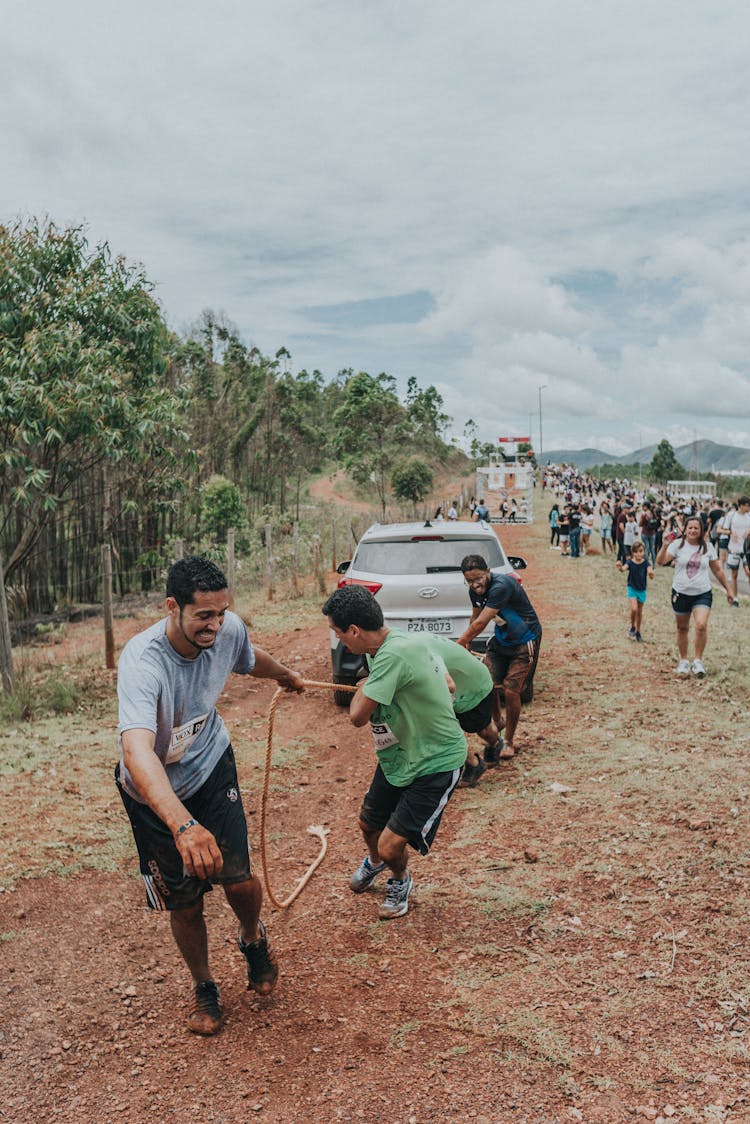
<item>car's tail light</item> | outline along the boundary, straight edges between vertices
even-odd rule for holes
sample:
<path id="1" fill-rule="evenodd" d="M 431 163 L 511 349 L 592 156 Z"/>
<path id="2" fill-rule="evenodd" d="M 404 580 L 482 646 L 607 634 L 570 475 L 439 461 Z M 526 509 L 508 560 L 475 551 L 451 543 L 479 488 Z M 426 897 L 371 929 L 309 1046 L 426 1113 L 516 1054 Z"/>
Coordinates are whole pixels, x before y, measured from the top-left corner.
<path id="1" fill-rule="evenodd" d="M 338 588 L 340 588 L 355 584 L 364 586 L 374 597 L 382 587 L 382 583 L 375 582 L 345 577 L 338 582 Z"/>

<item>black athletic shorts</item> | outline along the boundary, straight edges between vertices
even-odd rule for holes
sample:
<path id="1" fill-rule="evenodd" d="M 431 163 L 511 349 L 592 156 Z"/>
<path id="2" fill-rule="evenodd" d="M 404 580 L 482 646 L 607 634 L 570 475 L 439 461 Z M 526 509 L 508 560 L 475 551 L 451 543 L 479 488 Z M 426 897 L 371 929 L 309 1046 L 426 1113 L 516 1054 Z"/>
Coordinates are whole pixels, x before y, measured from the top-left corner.
<path id="1" fill-rule="evenodd" d="M 144 881 L 148 907 L 155 910 L 178 910 L 192 905 L 206 892 L 212 889 L 211 882 L 229 884 L 247 881 L 251 876 L 247 827 L 238 781 L 233 749 L 230 744 L 212 772 L 198 791 L 183 801 L 190 816 L 214 835 L 223 856 L 222 873 L 208 881 L 187 874 L 170 829 L 148 806 L 135 800 L 124 790 L 119 780 L 119 763 L 115 771 L 115 779 L 131 824 L 140 860 L 140 870 Z"/>
<path id="2" fill-rule="evenodd" d="M 462 767 L 416 778 L 411 784 L 405 787 L 398 787 L 391 785 L 378 765 L 360 811 L 360 818 L 366 825 L 382 831 L 386 826 L 394 833 L 406 839 L 411 846 L 423 855 L 428 853 L 436 834 L 444 809 L 453 793 L 461 775 Z"/>
<path id="3" fill-rule="evenodd" d="M 461 728 L 467 733 L 473 734 L 482 731 L 491 723 L 493 714 L 493 702 L 494 690 L 490 690 L 483 700 L 471 709 L 456 715 L 457 720 Z"/>

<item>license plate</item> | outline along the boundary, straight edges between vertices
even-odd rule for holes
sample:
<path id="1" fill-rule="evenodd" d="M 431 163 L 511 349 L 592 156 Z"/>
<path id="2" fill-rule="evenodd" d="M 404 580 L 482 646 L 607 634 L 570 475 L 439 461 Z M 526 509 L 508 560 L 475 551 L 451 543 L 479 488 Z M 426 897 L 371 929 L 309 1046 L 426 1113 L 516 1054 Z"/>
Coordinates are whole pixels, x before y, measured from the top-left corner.
<path id="1" fill-rule="evenodd" d="M 407 626 L 407 631 L 421 633 L 452 633 L 452 627 L 450 619 L 437 619 L 413 619 L 408 621 Z"/>

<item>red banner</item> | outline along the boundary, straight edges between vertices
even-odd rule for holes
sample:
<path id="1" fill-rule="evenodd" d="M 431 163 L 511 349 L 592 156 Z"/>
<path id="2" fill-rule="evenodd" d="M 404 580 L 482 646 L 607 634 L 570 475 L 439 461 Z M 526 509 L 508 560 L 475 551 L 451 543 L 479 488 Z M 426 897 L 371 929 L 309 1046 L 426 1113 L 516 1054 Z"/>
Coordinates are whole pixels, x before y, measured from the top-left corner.
<path id="1" fill-rule="evenodd" d="M 521 436 L 519 437 L 499 437 L 498 440 L 499 443 L 530 443 L 531 441 L 530 436 Z"/>

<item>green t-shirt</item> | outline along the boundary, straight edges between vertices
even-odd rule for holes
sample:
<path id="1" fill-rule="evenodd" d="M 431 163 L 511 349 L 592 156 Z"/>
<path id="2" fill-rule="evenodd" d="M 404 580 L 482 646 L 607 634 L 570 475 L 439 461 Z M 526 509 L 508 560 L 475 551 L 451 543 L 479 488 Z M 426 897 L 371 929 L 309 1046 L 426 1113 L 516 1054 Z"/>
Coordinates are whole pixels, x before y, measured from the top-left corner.
<path id="1" fill-rule="evenodd" d="M 453 707 L 456 714 L 462 714 L 478 705 L 493 689 L 492 677 L 484 663 L 459 644 L 445 637 L 431 636 L 425 639 L 444 663 L 455 684 L 456 689 L 453 698 Z"/>
<path id="2" fill-rule="evenodd" d="M 418 777 L 459 768 L 466 759 L 466 741 L 455 717 L 451 697 L 445 678 L 445 665 L 432 648 L 423 639 L 392 629 L 374 657 L 367 657 L 370 674 L 362 692 L 378 705 L 371 718 L 377 756 L 387 780 L 396 787 L 405 787 Z"/>

